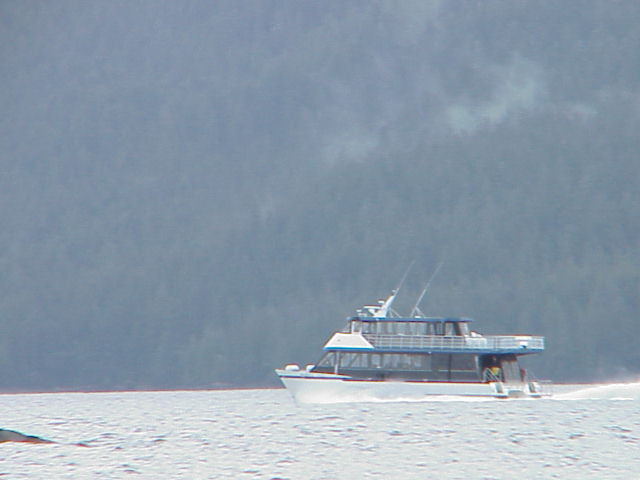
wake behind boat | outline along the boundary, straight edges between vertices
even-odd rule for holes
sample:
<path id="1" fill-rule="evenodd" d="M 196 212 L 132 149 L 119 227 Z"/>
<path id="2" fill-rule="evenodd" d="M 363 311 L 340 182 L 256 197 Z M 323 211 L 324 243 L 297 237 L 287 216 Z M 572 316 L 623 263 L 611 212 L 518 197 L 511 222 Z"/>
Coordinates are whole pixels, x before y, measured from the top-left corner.
<path id="1" fill-rule="evenodd" d="M 414 400 L 436 395 L 506 398 L 511 397 L 541 397 L 549 394 L 547 390 L 548 383 L 535 380 L 519 365 L 518 357 L 544 351 L 544 337 L 529 335 L 482 335 L 470 330 L 471 318 L 425 317 L 416 305 L 410 317 L 401 317 L 391 308 L 399 288 L 375 305 L 368 305 L 358 310 L 357 315 L 349 318 L 345 327 L 331 336 L 324 346 L 324 352 L 317 364 L 304 368 L 291 364 L 275 371 L 296 401 L 303 403 L 326 403 L 355 401 L 365 399 L 391 399 Z"/>

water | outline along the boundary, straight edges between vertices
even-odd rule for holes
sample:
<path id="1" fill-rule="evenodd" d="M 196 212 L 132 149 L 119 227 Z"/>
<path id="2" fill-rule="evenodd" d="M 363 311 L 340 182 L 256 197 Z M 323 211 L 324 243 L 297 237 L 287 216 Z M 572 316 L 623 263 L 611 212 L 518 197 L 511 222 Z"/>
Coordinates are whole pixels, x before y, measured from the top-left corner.
<path id="1" fill-rule="evenodd" d="M 0 443 L 0 477 L 5 478 L 54 479 L 76 478 L 292 479 L 530 479 L 640 479 L 640 383 L 558 389 L 554 399 L 480 400 L 440 399 L 436 401 L 373 403 L 296 406 L 284 390 L 98 393 L 21 394 L 0 395 L 1 427 L 56 440 L 56 444 Z"/>

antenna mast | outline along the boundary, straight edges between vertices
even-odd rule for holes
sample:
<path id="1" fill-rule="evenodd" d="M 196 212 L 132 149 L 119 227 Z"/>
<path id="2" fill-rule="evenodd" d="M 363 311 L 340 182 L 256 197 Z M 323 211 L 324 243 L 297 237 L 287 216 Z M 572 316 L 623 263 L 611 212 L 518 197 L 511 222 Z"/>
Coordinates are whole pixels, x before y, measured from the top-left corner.
<path id="1" fill-rule="evenodd" d="M 424 317 L 424 313 L 419 309 L 419 305 L 426 293 L 432 281 L 435 277 L 442 266 L 444 262 L 440 262 L 432 274 L 417 301 L 410 314 L 411 317 L 413 317 L 417 314 Z"/>
<path id="2" fill-rule="evenodd" d="M 406 271 L 397 287 L 391 291 L 391 294 L 384 300 L 379 300 L 377 305 L 366 305 L 362 308 L 370 313 L 370 315 L 377 318 L 382 318 L 386 317 L 390 312 L 398 316 L 398 315 L 391 307 L 407 276 L 412 267 L 415 262 L 415 259 L 409 266 Z"/>

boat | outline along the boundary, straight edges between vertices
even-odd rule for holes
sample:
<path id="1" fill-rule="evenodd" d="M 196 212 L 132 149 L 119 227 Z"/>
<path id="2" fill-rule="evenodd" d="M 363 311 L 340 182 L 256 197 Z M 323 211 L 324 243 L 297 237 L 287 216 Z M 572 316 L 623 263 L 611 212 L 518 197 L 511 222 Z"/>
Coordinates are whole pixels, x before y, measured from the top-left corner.
<path id="1" fill-rule="evenodd" d="M 483 335 L 471 330 L 472 319 L 468 318 L 426 317 L 418 307 L 425 290 L 408 318 L 399 315 L 391 308 L 400 288 L 374 305 L 366 305 L 357 311 L 357 315 L 348 317 L 345 327 L 331 335 L 318 362 L 302 368 L 293 363 L 275 372 L 297 403 L 329 403 L 386 400 L 412 401 L 437 396 L 504 398 L 523 397 L 537 398 L 550 395 L 550 382 L 539 381 L 519 365 L 519 357 L 542 352 L 545 345 L 544 337 L 529 335 Z"/>

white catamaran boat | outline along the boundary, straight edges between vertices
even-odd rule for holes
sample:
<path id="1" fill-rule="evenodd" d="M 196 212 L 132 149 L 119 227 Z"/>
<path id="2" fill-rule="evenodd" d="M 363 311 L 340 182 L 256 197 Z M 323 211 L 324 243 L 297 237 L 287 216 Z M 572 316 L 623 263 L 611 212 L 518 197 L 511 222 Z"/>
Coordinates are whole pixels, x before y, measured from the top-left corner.
<path id="1" fill-rule="evenodd" d="M 512 397 L 539 397 L 548 395 L 548 383 L 534 380 L 519 365 L 517 357 L 544 351 L 544 337 L 528 335 L 484 336 L 470 330 L 470 318 L 440 318 L 424 316 L 416 304 L 410 317 L 401 317 L 391 308 L 399 289 L 395 289 L 388 298 L 358 310 L 357 315 L 349 318 L 345 327 L 331 336 L 324 346 L 324 352 L 317 364 L 301 368 L 297 365 L 288 365 L 283 369 L 277 369 L 276 373 L 297 402 L 306 403 L 325 403 L 376 400 L 414 400 L 436 395 L 468 396 L 505 398 Z"/>

